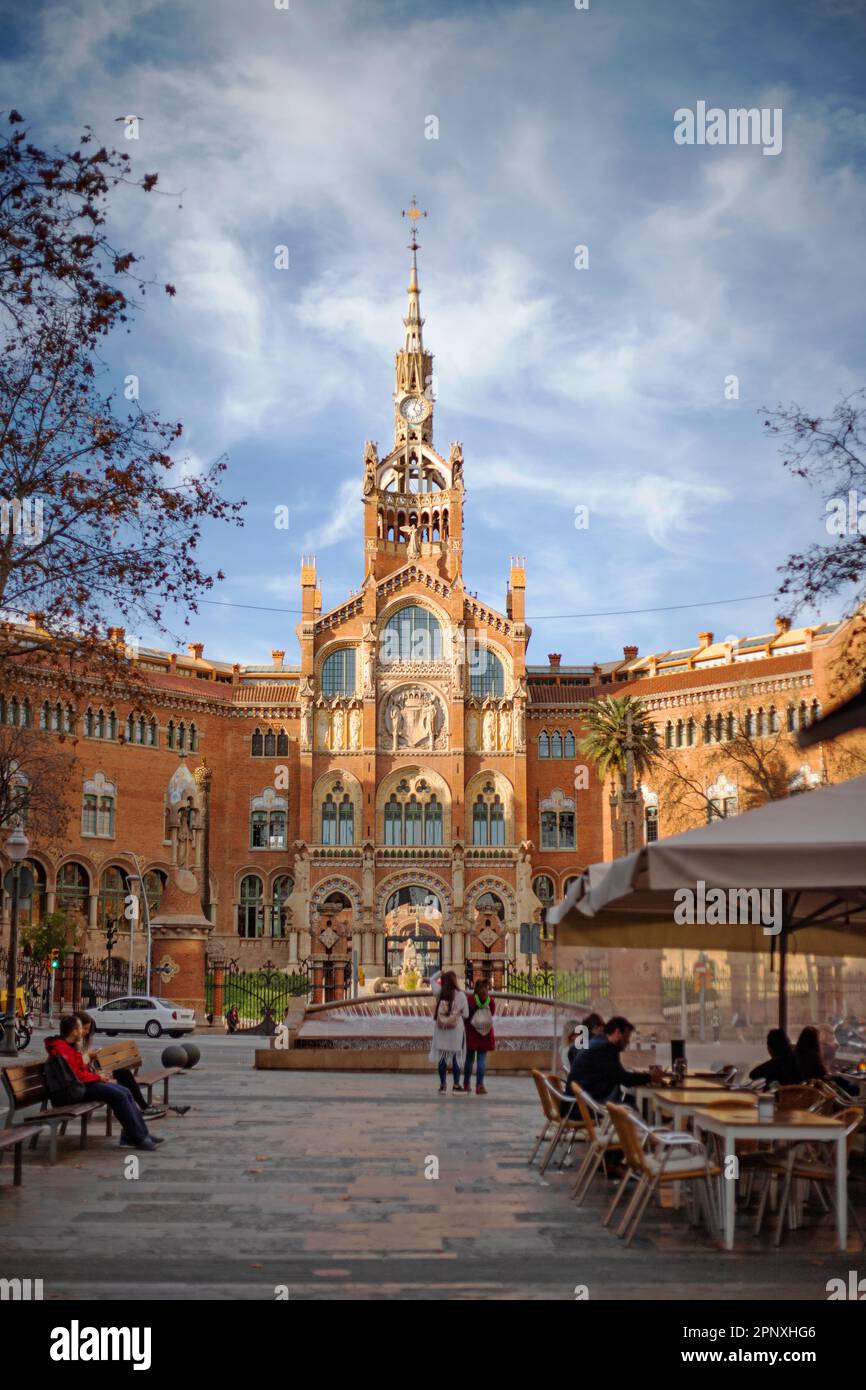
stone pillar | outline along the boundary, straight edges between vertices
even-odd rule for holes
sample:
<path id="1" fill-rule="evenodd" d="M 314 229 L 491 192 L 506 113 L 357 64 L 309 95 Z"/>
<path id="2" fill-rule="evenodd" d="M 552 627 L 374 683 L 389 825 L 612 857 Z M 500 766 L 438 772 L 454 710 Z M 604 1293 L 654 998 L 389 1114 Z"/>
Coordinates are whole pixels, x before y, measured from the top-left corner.
<path id="1" fill-rule="evenodd" d="M 215 1019 L 222 1017 L 224 1012 L 224 985 L 225 967 L 223 962 L 216 960 L 213 964 L 213 991 L 212 1012 Z"/>
<path id="2" fill-rule="evenodd" d="M 209 922 L 203 925 L 161 924 L 152 925 L 152 965 L 154 982 L 158 981 L 158 991 L 183 1007 L 194 1009 L 198 1017 L 203 1017 L 206 1011 L 205 970 L 206 946 L 211 928 Z"/>
<path id="3" fill-rule="evenodd" d="M 609 990 L 613 1009 L 643 1029 L 651 1025 L 656 1031 L 666 1026 L 662 1008 L 662 950 L 656 949 L 617 948 L 608 950 L 609 974 Z"/>
<path id="4" fill-rule="evenodd" d="M 289 944 L 289 964 L 297 964 L 299 959 L 298 954 L 298 932 L 290 927 L 288 934 Z"/>

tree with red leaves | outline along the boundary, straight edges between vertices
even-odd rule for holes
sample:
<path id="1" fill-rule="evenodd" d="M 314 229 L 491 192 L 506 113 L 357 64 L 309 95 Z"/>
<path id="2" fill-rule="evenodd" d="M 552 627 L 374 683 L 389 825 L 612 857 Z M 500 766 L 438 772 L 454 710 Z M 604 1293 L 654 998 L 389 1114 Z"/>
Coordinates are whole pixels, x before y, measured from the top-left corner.
<path id="1" fill-rule="evenodd" d="M 107 232 L 111 193 L 121 183 L 152 193 L 157 176 L 132 177 L 128 155 L 95 148 L 89 130 L 74 153 L 47 154 L 28 141 L 15 111 L 9 117 L 11 132 L 0 144 L 0 322 L 4 338 L 0 356 L 0 606 L 7 620 L 0 643 L 0 663 L 38 657 L 69 676 L 102 667 L 107 674 L 124 663 L 123 644 L 105 642 L 108 622 L 165 631 L 164 609 L 170 603 L 194 613 L 197 598 L 224 576 L 204 574 L 195 557 L 203 525 L 216 520 L 239 524 L 243 502 L 228 501 L 220 492 L 225 459 L 200 472 L 189 468 L 176 452 L 183 428 L 99 388 L 98 347 L 111 330 L 126 323 L 149 283 L 137 275 L 135 254 L 113 248 Z M 29 613 L 36 618 L 28 629 L 18 625 Z"/>

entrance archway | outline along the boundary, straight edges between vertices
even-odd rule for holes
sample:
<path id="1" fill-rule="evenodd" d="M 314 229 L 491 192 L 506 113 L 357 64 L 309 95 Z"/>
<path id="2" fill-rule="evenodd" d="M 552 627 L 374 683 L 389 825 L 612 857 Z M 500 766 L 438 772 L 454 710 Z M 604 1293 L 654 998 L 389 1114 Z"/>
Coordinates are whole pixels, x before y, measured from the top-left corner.
<path id="1" fill-rule="evenodd" d="M 386 900 L 384 920 L 385 936 L 385 975 L 391 977 L 399 975 L 404 966 L 408 947 L 412 944 L 421 978 L 427 981 L 442 965 L 442 943 L 441 936 L 443 915 L 441 898 L 434 890 L 424 884 L 406 883 L 395 889 Z"/>

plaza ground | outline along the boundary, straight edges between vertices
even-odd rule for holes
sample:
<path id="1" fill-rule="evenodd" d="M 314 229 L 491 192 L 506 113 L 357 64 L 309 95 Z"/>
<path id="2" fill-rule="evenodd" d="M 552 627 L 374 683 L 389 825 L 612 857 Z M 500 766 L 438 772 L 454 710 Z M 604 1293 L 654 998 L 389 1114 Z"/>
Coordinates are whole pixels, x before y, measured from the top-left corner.
<path id="1" fill-rule="evenodd" d="M 864 1263 L 856 1232 L 845 1256 L 836 1252 L 830 1220 L 790 1235 L 777 1253 L 739 1221 L 735 1253 L 721 1253 L 703 1230 L 689 1228 L 684 1215 L 650 1210 L 630 1250 L 599 1223 L 607 1190 L 601 1181 L 580 1210 L 569 1201 L 570 1174 L 550 1171 L 546 1182 L 525 1164 L 540 1113 L 530 1078 L 495 1076 L 488 1096 L 439 1094 L 431 1077 L 253 1071 L 254 1038 L 204 1034 L 200 1066 L 172 1083 L 172 1101 L 193 1107 L 183 1118 L 170 1113 L 153 1128 L 166 1138 L 158 1153 L 142 1155 L 138 1180 L 123 1177 L 129 1154 L 95 1130 L 88 1149 L 81 1153 L 73 1136 L 61 1142 L 61 1158 L 53 1169 L 46 1162 L 47 1141 L 25 1159 L 24 1187 L 12 1189 L 9 1157 L 0 1168 L 0 1219 L 3 1231 L 0 1277 L 42 1278 L 45 1299 L 274 1300 L 276 1286 L 287 1286 L 290 1299 L 491 1299 L 572 1300 L 579 1284 L 595 1299 L 826 1300 L 826 1281 Z M 156 1062 L 164 1043 L 142 1042 L 145 1061 Z M 866 1183 L 857 1177 L 851 1191 L 862 1212 Z M 43 1057 L 41 1038 L 34 1038 L 32 1059 Z M 427 1178 L 433 1159 L 438 1160 L 438 1179 Z"/>

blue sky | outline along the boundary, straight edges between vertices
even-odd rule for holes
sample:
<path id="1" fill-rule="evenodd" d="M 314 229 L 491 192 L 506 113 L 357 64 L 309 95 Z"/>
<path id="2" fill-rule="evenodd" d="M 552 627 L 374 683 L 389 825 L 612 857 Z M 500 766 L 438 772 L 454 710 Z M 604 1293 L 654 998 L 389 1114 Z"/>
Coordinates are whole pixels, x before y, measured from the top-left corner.
<path id="1" fill-rule="evenodd" d="M 632 642 L 643 651 L 690 644 L 701 629 L 740 635 L 772 628 L 773 600 L 714 607 L 710 601 L 773 591 L 779 562 L 812 539 L 826 539 L 821 498 L 785 474 L 757 411 L 792 399 L 819 413 L 865 383 L 862 303 L 866 237 L 864 45 L 866 10 L 860 0 L 663 0 L 591 0 L 588 12 L 565 0 L 533 4 L 295 0 L 282 12 L 269 0 L 82 0 L 17 7 L 5 0 L 1 76 L 6 105 L 20 108 L 39 142 L 70 145 L 85 122 L 183 198 L 119 198 L 115 238 L 147 256 L 147 269 L 178 286 L 174 301 L 153 294 L 131 337 L 112 345 L 111 376 L 139 375 L 143 405 L 184 421 L 192 465 L 228 454 L 227 492 L 249 499 L 244 530 L 216 527 L 204 536 L 203 564 L 227 571 L 218 606 L 203 606 L 183 634 L 220 659 L 266 662 L 275 646 L 294 659 L 296 614 L 249 611 L 231 604 L 297 609 L 299 555 L 316 553 L 326 608 L 362 581 L 360 481 L 365 438 L 391 443 L 394 352 L 400 344 L 407 278 L 406 227 L 399 215 L 414 193 L 426 210 L 420 264 L 426 344 L 437 354 L 436 447 L 462 440 L 466 463 L 465 582 L 501 609 L 511 554 L 526 555 L 532 662 L 608 660 Z M 783 152 L 766 158 L 758 147 L 676 146 L 673 112 L 702 100 L 719 107 L 782 107 Z M 703 602 L 692 610 L 575 619 L 547 617 Z M 140 141 L 124 141 L 117 115 L 143 116 Z M 290 270 L 274 270 L 274 245 L 289 246 Z M 274 507 L 290 507 L 289 531 L 274 528 Z M 574 507 L 590 506 L 589 529 L 575 530 Z M 574 268 L 577 244 L 589 246 L 589 270 Z M 724 399 L 725 377 L 739 377 L 739 400 Z M 439 118 L 439 139 L 424 138 L 429 115 Z"/>

